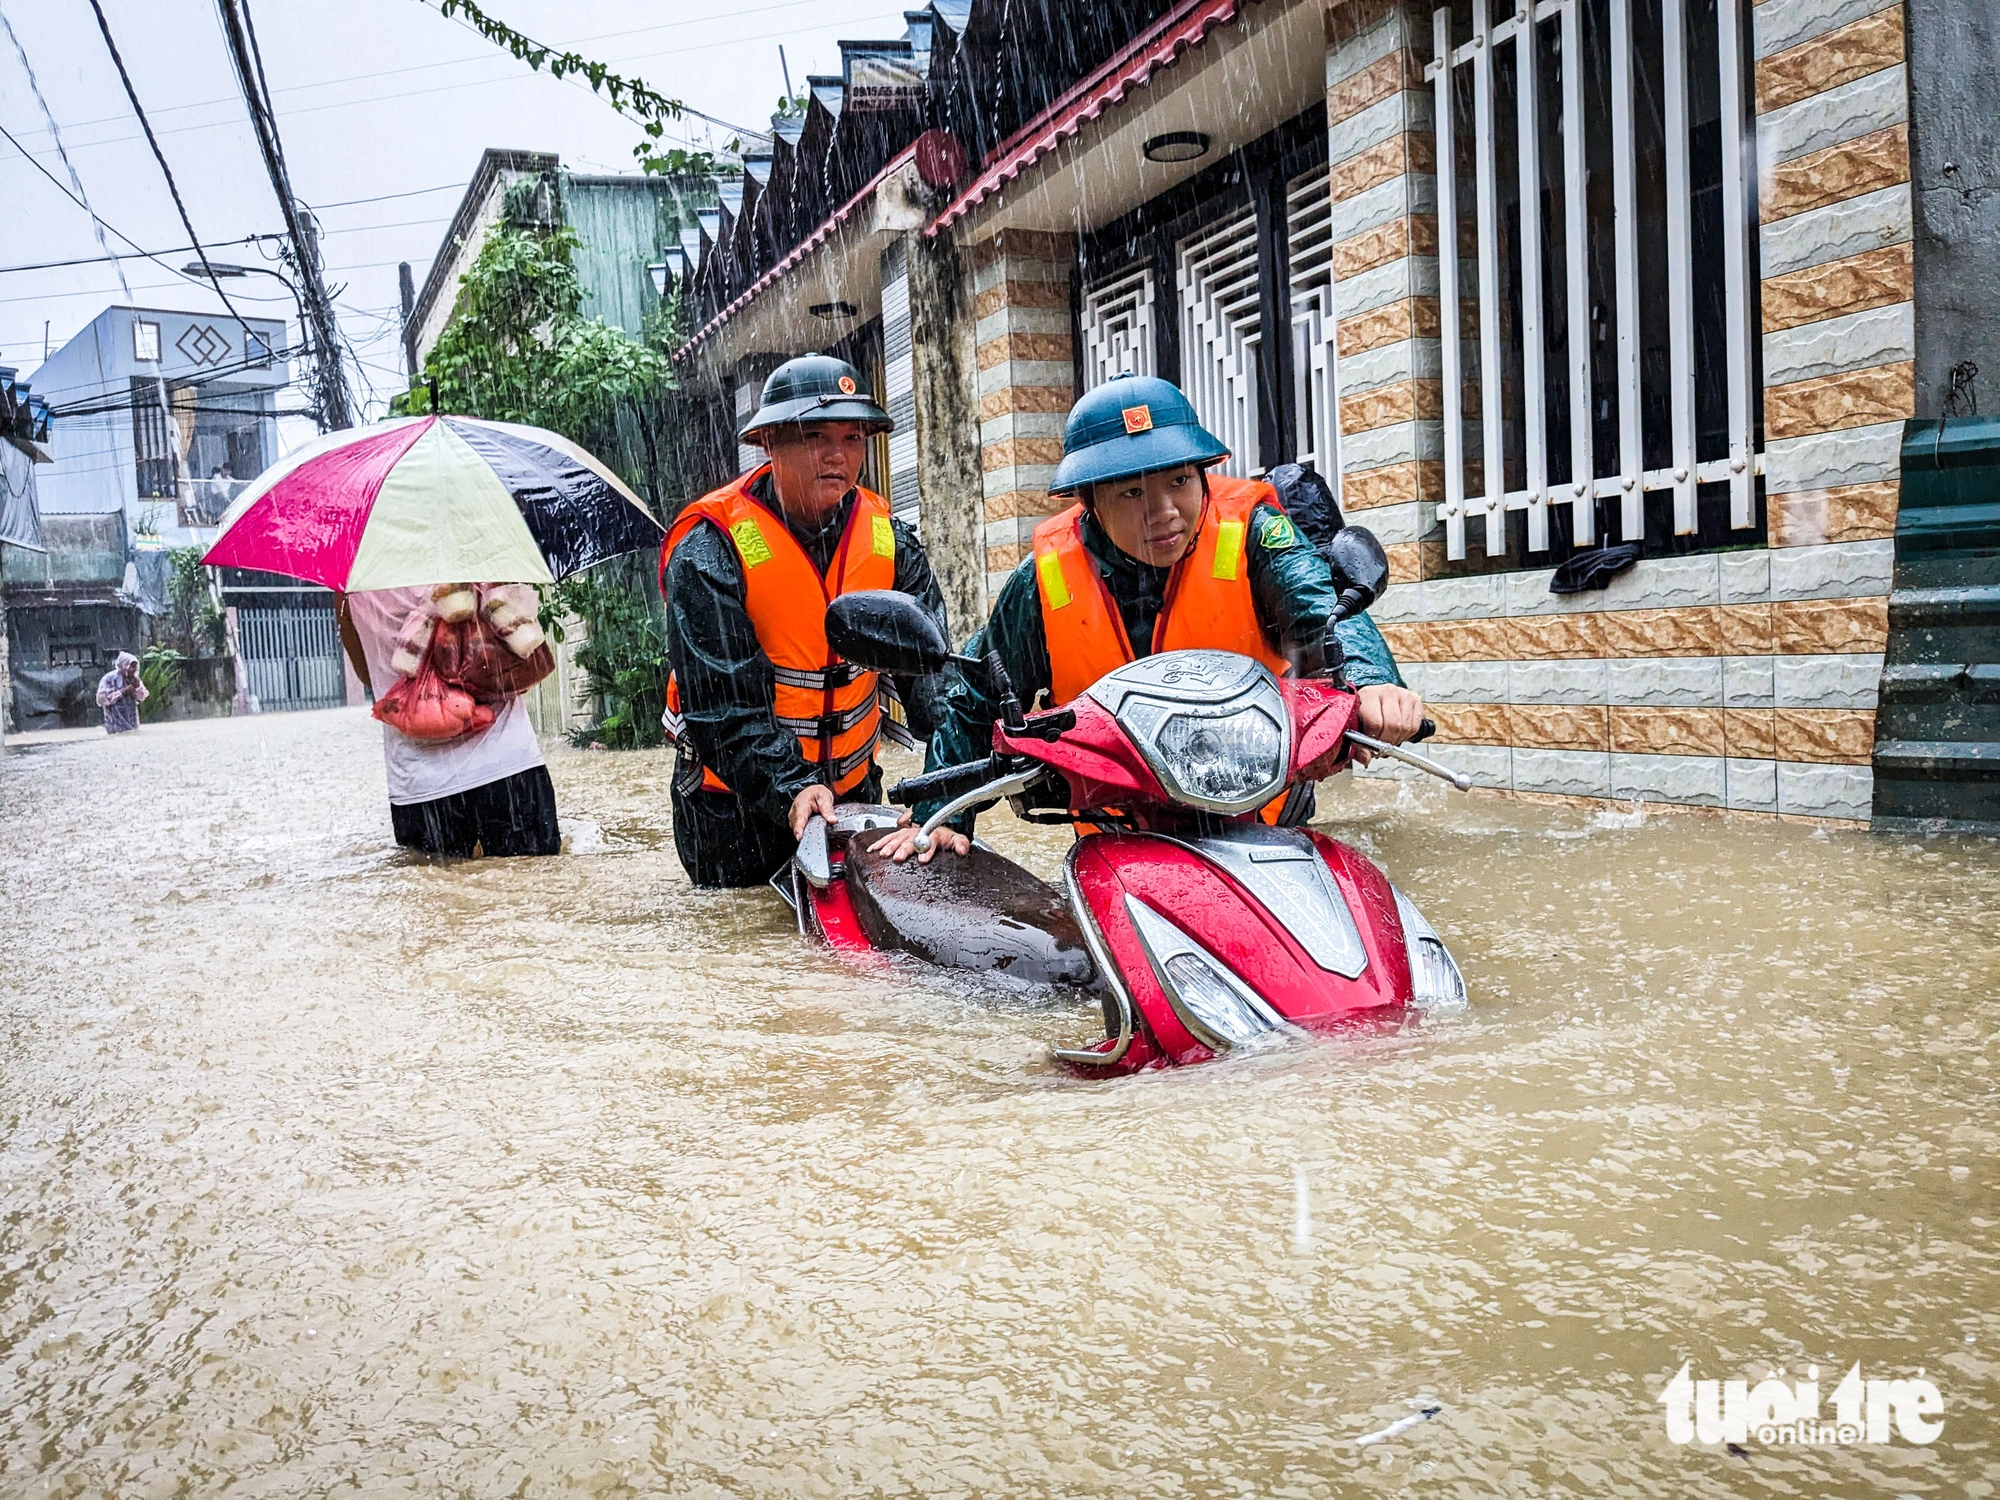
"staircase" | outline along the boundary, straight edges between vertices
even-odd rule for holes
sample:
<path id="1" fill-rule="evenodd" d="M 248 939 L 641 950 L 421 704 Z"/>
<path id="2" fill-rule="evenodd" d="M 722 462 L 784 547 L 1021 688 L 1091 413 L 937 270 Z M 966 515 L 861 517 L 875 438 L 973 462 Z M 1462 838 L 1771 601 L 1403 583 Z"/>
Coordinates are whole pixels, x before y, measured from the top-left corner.
<path id="1" fill-rule="evenodd" d="M 1974 417 L 1911 421 L 1906 428 L 1886 663 L 1881 685 L 1874 752 L 1874 817 L 1878 825 L 1921 824 L 2000 833 L 2000 419 Z"/>

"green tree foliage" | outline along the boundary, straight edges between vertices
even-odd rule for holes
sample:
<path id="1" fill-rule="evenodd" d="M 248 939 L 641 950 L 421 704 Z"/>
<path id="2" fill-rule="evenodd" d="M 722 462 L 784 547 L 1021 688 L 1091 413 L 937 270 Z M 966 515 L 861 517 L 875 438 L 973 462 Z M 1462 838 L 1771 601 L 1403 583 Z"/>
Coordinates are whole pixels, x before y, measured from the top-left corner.
<path id="1" fill-rule="evenodd" d="M 167 609 L 159 630 L 165 642 L 181 658 L 223 655 L 226 648 L 226 628 L 224 615 L 209 586 L 206 570 L 201 566 L 202 547 L 194 546 L 175 549 L 169 554 L 170 569 L 167 584 Z"/>
<path id="2" fill-rule="evenodd" d="M 435 0 L 442 15 L 462 22 L 536 71 L 546 68 L 555 78 L 581 77 L 620 113 L 641 123 L 647 138 L 632 150 L 646 172 L 669 172 L 677 169 L 655 163 L 663 158 L 658 148 L 667 121 L 681 118 L 685 109 L 680 101 L 663 96 L 639 80 L 613 73 L 606 65 L 535 40 L 488 14 L 472 0 Z M 665 156 L 682 156 L 686 153 L 670 151 Z"/>
<path id="3" fill-rule="evenodd" d="M 573 264 L 579 238 L 566 225 L 543 230 L 504 224 L 488 236 L 473 266 L 463 276 L 451 320 L 425 362 L 425 378 L 436 383 L 438 405 L 447 412 L 546 427 L 591 448 L 614 426 L 621 408 L 658 398 L 676 387 L 664 322 L 641 341 L 600 319 L 582 316 L 583 291 Z M 398 415 L 429 411 L 430 390 L 420 383 L 392 404 Z"/>
<path id="4" fill-rule="evenodd" d="M 563 638 L 562 619 L 571 615 L 585 621 L 590 638 L 574 655 L 604 709 L 598 724 L 571 735 L 578 747 L 598 742 L 612 749 L 653 748 L 665 743 L 661 717 L 668 672 L 664 614 L 653 597 L 649 558 L 638 567 L 629 559 L 617 559 L 565 580 L 545 592 L 542 626 L 559 643 Z"/>
<path id="5" fill-rule="evenodd" d="M 139 677 L 149 696 L 139 705 L 140 715 L 147 720 L 156 720 L 165 712 L 182 681 L 184 657 L 182 653 L 168 645 L 156 643 L 145 648 L 140 659 Z"/>

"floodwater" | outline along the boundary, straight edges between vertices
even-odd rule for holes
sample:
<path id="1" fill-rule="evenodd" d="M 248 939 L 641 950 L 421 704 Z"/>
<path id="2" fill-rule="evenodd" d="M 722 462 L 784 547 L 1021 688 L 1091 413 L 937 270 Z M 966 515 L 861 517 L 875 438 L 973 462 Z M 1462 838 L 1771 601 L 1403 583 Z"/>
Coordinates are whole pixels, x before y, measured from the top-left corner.
<path id="1" fill-rule="evenodd" d="M 1327 789 L 1328 825 L 1382 860 L 1456 948 L 1475 1001 L 1458 1017 L 1113 1083 L 1076 1082 L 1047 1065 L 1046 1046 L 1091 1036 L 1092 1006 L 986 990 L 906 966 L 854 969 L 802 943 L 772 895 L 691 893 L 670 850 L 665 756 L 551 752 L 571 853 L 558 861 L 425 865 L 392 848 L 373 724 L 349 710 L 162 727 L 0 754 L 0 1132 L 0 1494 L 165 1495 L 1986 1495 L 2000 1482 L 2000 1286 L 1995 1257 L 2000 859 L 1995 843 L 1529 805 L 1389 787 Z M 1932 1447 L 1674 1447 L 1655 1398 L 1685 1360 L 1697 1379 L 1916 1376 L 1940 1387 L 1945 1428 Z M 994 841 L 1050 869 L 1058 836 L 999 822 Z M 1365 1448 L 1352 1440 L 1435 1403 L 1436 1417 Z"/>

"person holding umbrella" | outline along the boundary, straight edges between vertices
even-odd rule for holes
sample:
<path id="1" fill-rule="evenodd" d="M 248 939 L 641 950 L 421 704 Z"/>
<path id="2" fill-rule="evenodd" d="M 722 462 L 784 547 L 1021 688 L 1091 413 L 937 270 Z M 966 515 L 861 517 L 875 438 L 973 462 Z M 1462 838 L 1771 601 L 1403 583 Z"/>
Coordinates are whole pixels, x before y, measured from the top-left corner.
<path id="1" fill-rule="evenodd" d="M 491 707 L 492 724 L 443 740 L 424 740 L 383 721 L 383 750 L 393 832 L 398 845 L 429 855 L 455 857 L 549 856 L 561 852 L 555 790 L 521 696 L 512 694 Z M 343 643 L 356 672 L 376 700 L 414 663 L 396 659 L 412 628 L 435 621 L 436 589 L 421 586 L 346 593 L 338 598 Z M 504 599 L 511 610 L 534 615 L 536 599 L 531 587 L 487 585 L 478 596 Z"/>
<path id="2" fill-rule="evenodd" d="M 532 427 L 446 415 L 393 420 L 323 436 L 261 475 L 231 505 L 204 565 L 265 570 L 318 583 L 340 594 L 347 653 L 379 701 L 415 661 L 396 659 L 399 635 L 425 609 L 454 610 L 437 596 L 441 586 L 483 579 L 477 598 L 507 597 L 506 619 L 534 619 L 535 589 L 609 558 L 658 545 L 663 531 L 632 492 L 599 461 L 556 434 Z M 463 733 L 429 743 L 384 723 L 384 754 L 392 823 L 398 843 L 435 854 L 553 854 L 560 850 L 554 788 L 519 696 L 505 696 Z"/>
<path id="3" fill-rule="evenodd" d="M 827 604 L 843 593 L 892 588 L 913 596 L 945 626 L 943 597 L 915 531 L 891 516 L 887 500 L 857 484 L 871 435 L 892 430 L 892 419 L 861 388 L 859 371 L 843 360 L 818 354 L 794 359 L 774 370 L 740 438 L 764 449 L 768 461 L 680 511 L 661 551 L 660 583 L 668 605 L 670 678 L 667 726 L 680 754 L 671 794 L 676 852 L 697 887 L 761 885 L 789 859 L 811 815 L 833 818 L 836 803 L 881 800 L 876 754 L 882 737 L 928 736 L 932 723 L 928 680 L 893 683 L 834 658 L 822 625 Z M 907 704 L 907 727 L 894 717 Z"/>

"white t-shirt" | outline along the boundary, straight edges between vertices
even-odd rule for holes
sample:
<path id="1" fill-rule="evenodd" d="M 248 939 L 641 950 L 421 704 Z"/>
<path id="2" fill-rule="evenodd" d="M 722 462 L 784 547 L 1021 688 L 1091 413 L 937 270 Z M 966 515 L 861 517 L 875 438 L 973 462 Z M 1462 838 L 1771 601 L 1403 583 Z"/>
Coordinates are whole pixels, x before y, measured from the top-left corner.
<path id="1" fill-rule="evenodd" d="M 525 706 L 518 695 L 495 708 L 495 723 L 474 735 L 443 743 L 415 740 L 383 724 L 385 766 L 389 800 L 394 806 L 421 803 L 464 792 L 545 764 Z M 397 636 L 409 614 L 429 598 L 429 588 L 412 587 L 352 593 L 346 596 L 350 614 L 368 663 L 370 681 L 378 701 L 399 678 L 390 664 Z"/>

